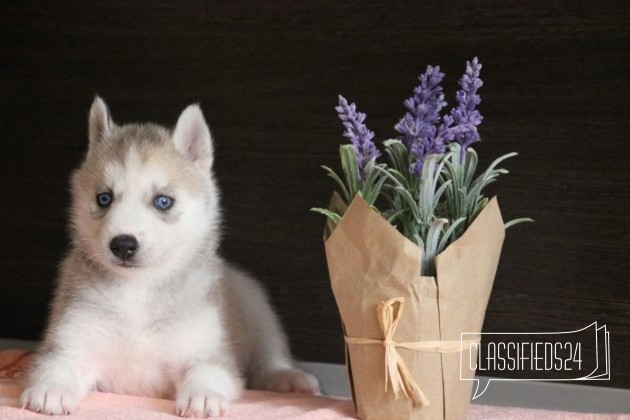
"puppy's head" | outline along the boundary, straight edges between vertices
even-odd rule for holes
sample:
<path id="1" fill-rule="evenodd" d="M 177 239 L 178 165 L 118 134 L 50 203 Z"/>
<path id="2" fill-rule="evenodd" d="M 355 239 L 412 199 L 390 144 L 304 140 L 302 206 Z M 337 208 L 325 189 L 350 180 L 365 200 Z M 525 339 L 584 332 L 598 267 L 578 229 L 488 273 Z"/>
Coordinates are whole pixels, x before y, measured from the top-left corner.
<path id="1" fill-rule="evenodd" d="M 213 153 L 211 134 L 198 105 L 190 105 L 182 112 L 173 131 L 153 124 L 131 124 L 118 126 L 113 123 L 106 104 L 98 96 L 91 107 L 89 118 L 89 149 L 84 161 L 72 177 L 72 228 L 74 244 L 91 260 L 122 275 L 140 271 L 161 275 L 171 274 L 186 266 L 196 254 L 207 248 L 215 249 L 218 241 L 218 194 L 211 172 Z"/>

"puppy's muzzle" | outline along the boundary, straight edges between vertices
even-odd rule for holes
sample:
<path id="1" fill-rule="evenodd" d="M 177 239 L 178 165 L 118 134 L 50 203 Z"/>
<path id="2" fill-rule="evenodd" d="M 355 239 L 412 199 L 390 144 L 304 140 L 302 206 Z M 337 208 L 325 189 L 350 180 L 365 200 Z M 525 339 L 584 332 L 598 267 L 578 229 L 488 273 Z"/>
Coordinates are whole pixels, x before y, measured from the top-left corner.
<path id="1" fill-rule="evenodd" d="M 124 262 L 130 259 L 135 255 L 139 248 L 139 244 L 137 240 L 134 236 L 130 235 L 119 235 L 114 237 L 110 243 L 110 249 L 113 254 Z"/>

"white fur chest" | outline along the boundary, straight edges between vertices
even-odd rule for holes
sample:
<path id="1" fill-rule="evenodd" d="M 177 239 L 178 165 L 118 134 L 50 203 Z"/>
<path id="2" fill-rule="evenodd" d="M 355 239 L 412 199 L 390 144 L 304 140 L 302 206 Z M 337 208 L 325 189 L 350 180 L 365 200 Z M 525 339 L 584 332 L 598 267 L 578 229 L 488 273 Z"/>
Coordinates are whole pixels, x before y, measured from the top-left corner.
<path id="1" fill-rule="evenodd" d="M 204 294 L 195 294 L 193 290 L 187 291 L 159 290 L 130 287 L 123 287 L 112 291 L 107 302 L 103 302 L 104 311 L 98 311 L 90 322 L 94 327 L 88 353 L 90 358 L 99 368 L 98 389 L 127 394 L 168 397 L 174 394 L 173 384 L 179 382 L 192 361 L 215 356 L 220 350 L 224 335 L 219 310 L 216 306 L 211 305 Z"/>

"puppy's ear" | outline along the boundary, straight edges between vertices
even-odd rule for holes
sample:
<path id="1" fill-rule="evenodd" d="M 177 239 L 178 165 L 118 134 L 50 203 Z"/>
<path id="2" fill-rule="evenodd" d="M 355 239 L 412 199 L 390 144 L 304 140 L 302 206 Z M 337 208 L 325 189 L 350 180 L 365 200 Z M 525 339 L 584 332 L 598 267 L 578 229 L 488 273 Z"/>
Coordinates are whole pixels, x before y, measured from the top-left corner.
<path id="1" fill-rule="evenodd" d="M 110 135 L 114 126 L 109 111 L 105 102 L 98 96 L 96 96 L 92 104 L 89 115 L 89 129 L 88 133 L 89 141 L 89 147 L 91 148 Z"/>
<path id="2" fill-rule="evenodd" d="M 173 133 L 173 138 L 174 144 L 178 152 L 185 158 L 195 163 L 203 170 L 208 170 L 211 168 L 213 159 L 213 148 L 211 134 L 202 112 L 199 106 L 195 104 L 189 106 L 183 111 L 178 120 Z"/>

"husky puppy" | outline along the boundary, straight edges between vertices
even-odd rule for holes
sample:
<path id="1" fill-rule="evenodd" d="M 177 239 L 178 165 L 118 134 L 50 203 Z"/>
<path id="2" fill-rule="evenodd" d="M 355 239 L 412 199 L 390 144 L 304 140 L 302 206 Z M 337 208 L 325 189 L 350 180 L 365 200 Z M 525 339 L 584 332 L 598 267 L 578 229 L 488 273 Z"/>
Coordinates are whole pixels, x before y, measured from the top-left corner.
<path id="1" fill-rule="evenodd" d="M 154 124 L 115 125 L 104 102 L 97 96 L 89 113 L 89 148 L 83 164 L 73 173 L 71 219 L 72 246 L 62 264 L 46 333 L 21 398 L 24 408 L 47 414 L 69 414 L 91 390 L 174 399 L 176 415 L 198 417 L 219 416 L 227 414 L 228 402 L 237 398 L 245 386 L 273 391 L 317 393 L 319 386 L 316 378 L 294 367 L 285 336 L 263 290 L 252 278 L 223 261 L 216 253 L 221 235 L 219 193 L 212 174 L 213 146 L 210 132 L 199 106 L 193 104 L 184 110 L 172 131 Z"/>

